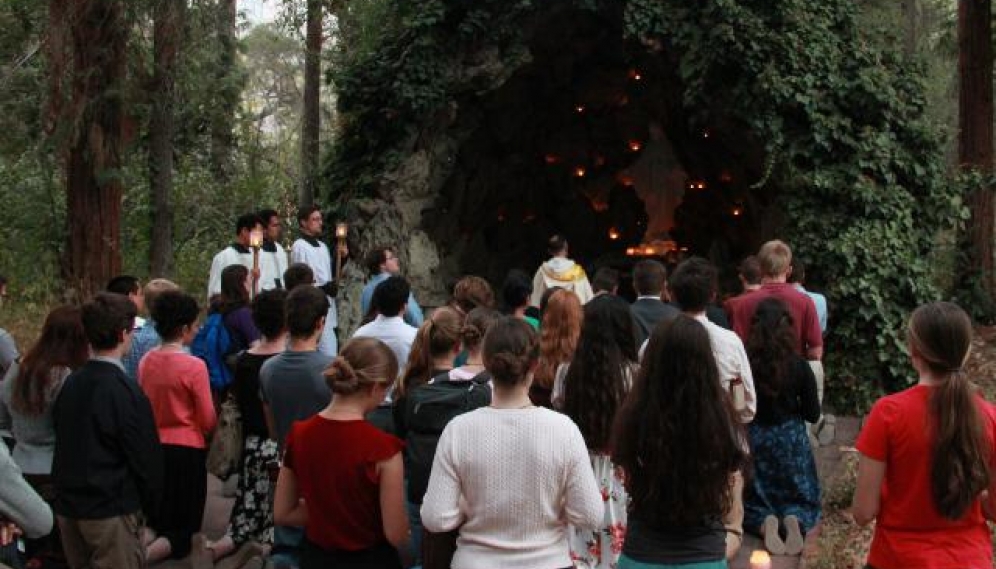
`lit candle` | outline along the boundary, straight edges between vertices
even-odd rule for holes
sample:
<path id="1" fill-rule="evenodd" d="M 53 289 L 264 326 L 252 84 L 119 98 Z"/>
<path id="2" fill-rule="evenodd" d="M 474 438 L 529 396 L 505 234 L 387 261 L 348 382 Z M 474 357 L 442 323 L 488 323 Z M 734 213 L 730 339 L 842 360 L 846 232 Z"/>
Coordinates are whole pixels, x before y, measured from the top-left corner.
<path id="1" fill-rule="evenodd" d="M 585 110 L 585 106 L 581 104 L 579 104 L 575 106 L 576 113 L 583 114 Z"/>
<path id="2" fill-rule="evenodd" d="M 574 169 L 574 173 L 575 177 L 580 178 L 584 177 L 586 173 L 586 169 L 583 166 L 579 166 Z"/>
<path id="3" fill-rule="evenodd" d="M 633 80 L 638 81 L 642 80 L 642 76 L 638 69 L 631 69 L 629 73 L 629 77 Z"/>
<path id="4" fill-rule="evenodd" d="M 739 207 L 735 207 L 732 211 L 732 215 L 736 217 L 739 217 L 742 213 L 742 209 Z"/>
<path id="5" fill-rule="evenodd" d="M 260 229 L 253 229 L 250 233 L 250 247 L 256 248 L 260 248 L 263 243 L 263 231 Z"/>
<path id="6" fill-rule="evenodd" d="M 633 140 L 629 141 L 628 146 L 629 150 L 633 152 L 638 152 L 642 147 L 642 143 L 638 140 Z"/>
<path id="7" fill-rule="evenodd" d="M 348 226 L 345 222 L 341 222 L 336 224 L 335 229 L 335 237 L 339 239 L 345 239 L 347 235 L 348 230 Z"/>
<path id="8" fill-rule="evenodd" d="M 771 559 L 767 551 L 761 550 L 754 550 L 751 554 L 749 562 L 749 569 L 772 569 L 772 564 Z"/>
<path id="9" fill-rule="evenodd" d="M 619 231 L 614 227 L 611 227 L 608 232 L 608 236 L 610 240 L 615 240 L 619 239 L 620 235 Z"/>

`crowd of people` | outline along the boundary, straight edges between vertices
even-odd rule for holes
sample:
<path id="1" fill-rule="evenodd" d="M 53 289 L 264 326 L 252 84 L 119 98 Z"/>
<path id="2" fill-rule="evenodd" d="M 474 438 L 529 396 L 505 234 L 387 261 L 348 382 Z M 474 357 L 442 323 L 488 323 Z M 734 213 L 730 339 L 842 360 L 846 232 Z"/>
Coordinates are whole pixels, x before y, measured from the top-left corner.
<path id="1" fill-rule="evenodd" d="M 603 266 L 589 280 L 560 235 L 548 240 L 549 259 L 534 274 L 512 270 L 497 291 L 483 278 L 467 275 L 454 284 L 449 304 L 423 311 L 404 276 L 396 249 L 376 246 L 364 256 L 369 278 L 361 293 L 363 323 L 339 345 L 337 322 L 338 283 L 319 208 L 307 206 L 297 215 L 300 237 L 286 254 L 279 215 L 272 209 L 238 218 L 235 242 L 214 256 L 204 319 L 199 299 L 167 280 L 120 276 L 80 307 L 62 306 L 49 312 L 37 341 L 20 356 L 9 335 L 0 330 L 0 423 L 7 445 L 0 445 L 0 564 L 17 560 L 11 536 L 25 535 L 28 556 L 37 567 L 138 568 L 166 559 L 188 558 L 193 569 L 250 567 L 363 568 L 720 569 L 739 552 L 745 531 L 760 537 L 771 555 L 798 555 L 820 519 L 820 491 L 810 434 L 821 419 L 826 298 L 803 288 L 804 269 L 784 241 L 769 241 L 737 267 L 744 290 L 721 299 L 716 266 L 701 257 L 686 258 L 672 266 L 647 258 L 632 266 L 633 302 L 618 296 L 619 271 Z M 858 524 L 878 520 L 868 567 L 991 567 L 993 553 L 986 523 L 996 512 L 996 478 L 992 470 L 996 411 L 976 394 L 964 372 L 972 331 L 968 316 L 954 304 L 939 302 L 917 308 L 909 322 L 909 352 L 920 383 L 876 403 L 858 440 L 861 461 L 853 511 Z M 235 476 L 234 501 L 226 531 L 215 540 L 201 532 L 209 473 Z M 348 246 L 334 250 L 340 261 L 349 259 Z"/>

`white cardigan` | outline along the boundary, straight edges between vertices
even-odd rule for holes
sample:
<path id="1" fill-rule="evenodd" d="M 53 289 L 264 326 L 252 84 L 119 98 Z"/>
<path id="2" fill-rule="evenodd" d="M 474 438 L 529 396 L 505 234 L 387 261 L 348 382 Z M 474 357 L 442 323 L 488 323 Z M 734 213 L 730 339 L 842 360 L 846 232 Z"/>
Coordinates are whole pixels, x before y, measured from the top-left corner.
<path id="1" fill-rule="evenodd" d="M 422 521 L 426 529 L 433 532 L 445 532 L 460 527 L 452 569 L 484 569 L 524 567 L 535 569 L 555 569 L 571 566 L 567 537 L 567 524 L 592 529 L 600 528 L 605 509 L 582 435 L 570 418 L 544 408 L 502 409 L 484 407 L 457 417 L 444 429 L 436 452 L 428 488 L 421 511 Z"/>

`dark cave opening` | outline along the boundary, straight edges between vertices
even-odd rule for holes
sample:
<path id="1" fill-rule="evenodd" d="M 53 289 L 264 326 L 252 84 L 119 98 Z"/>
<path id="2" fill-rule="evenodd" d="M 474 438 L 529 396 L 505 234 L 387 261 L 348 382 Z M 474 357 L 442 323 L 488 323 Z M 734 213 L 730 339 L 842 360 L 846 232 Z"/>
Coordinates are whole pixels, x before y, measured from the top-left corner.
<path id="1" fill-rule="evenodd" d="M 467 132 L 454 159 L 454 168 L 423 224 L 444 255 L 454 259 L 462 273 L 475 273 L 499 284 L 510 268 L 522 268 L 531 274 L 546 257 L 544 242 L 554 233 L 563 234 L 570 242 L 571 255 L 591 274 L 600 266 L 614 266 L 625 275 L 635 259 L 647 256 L 670 259 L 691 253 L 708 257 L 729 275 L 729 268 L 750 252 L 779 223 L 773 188 L 751 189 L 764 174 L 763 146 L 753 138 L 746 127 L 726 117 L 722 108 L 689 109 L 684 105 L 679 56 L 659 45 L 623 40 L 622 13 L 553 6 L 526 24 L 532 61 L 519 68 L 499 89 L 460 100 L 462 126 Z"/>

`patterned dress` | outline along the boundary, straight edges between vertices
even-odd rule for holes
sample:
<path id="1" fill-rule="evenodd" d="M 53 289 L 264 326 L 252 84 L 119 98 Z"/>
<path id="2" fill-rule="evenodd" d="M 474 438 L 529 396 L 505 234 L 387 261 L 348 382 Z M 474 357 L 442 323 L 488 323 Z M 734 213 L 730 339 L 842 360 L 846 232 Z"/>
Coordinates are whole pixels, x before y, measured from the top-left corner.
<path id="1" fill-rule="evenodd" d="M 605 504 L 604 522 L 599 530 L 595 531 L 569 526 L 568 534 L 570 553 L 576 569 L 616 569 L 626 536 L 627 510 L 629 498 L 624 486 L 622 469 L 614 466 L 609 455 L 596 451 L 589 451 L 591 463 Z"/>

